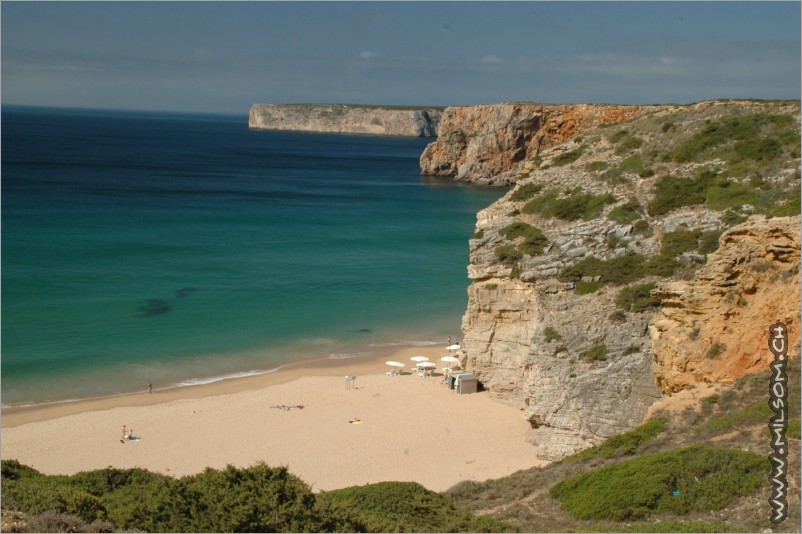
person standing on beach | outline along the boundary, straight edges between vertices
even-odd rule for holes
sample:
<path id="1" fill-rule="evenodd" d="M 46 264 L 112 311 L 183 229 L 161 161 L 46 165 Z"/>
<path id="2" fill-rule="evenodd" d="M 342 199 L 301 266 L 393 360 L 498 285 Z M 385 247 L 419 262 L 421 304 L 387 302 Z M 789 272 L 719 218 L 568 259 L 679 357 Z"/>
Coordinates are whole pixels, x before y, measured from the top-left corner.
<path id="1" fill-rule="evenodd" d="M 126 438 L 126 427 L 124 424 L 122 427 L 122 436 L 121 436 L 123 440 Z"/>
<path id="2" fill-rule="evenodd" d="M 148 393 L 152 393 L 152 391 L 153 387 L 151 382 L 149 382 L 148 385 Z"/>

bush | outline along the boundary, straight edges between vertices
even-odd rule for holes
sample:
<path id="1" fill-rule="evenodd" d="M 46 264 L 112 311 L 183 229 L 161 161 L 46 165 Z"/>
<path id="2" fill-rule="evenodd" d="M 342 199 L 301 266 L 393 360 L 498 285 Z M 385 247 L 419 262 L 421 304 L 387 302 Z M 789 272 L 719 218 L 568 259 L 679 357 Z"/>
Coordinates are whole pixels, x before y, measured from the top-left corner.
<path id="1" fill-rule="evenodd" d="M 600 289 L 604 284 L 600 281 L 594 281 L 590 282 L 582 281 L 578 281 L 575 287 L 575 292 L 579 295 L 585 295 L 594 293 Z"/>
<path id="2" fill-rule="evenodd" d="M 594 161 L 589 163 L 585 165 L 585 170 L 589 172 L 595 172 L 602 171 L 608 168 L 609 164 L 605 161 L 598 160 L 600 161 Z"/>
<path id="3" fill-rule="evenodd" d="M 643 312 L 650 308 L 660 307 L 661 301 L 657 298 L 652 296 L 651 292 L 655 287 L 656 283 L 651 283 L 622 288 L 615 300 L 616 305 L 622 310 L 637 313 Z"/>
<path id="4" fill-rule="evenodd" d="M 497 259 L 501 264 L 508 267 L 512 267 L 523 258 L 523 253 L 513 246 L 511 245 L 501 245 L 496 248 L 494 252 Z"/>
<path id="5" fill-rule="evenodd" d="M 321 493 L 318 498 L 322 507 L 337 516 L 350 518 L 356 528 L 351 531 L 378 532 L 514 532 L 518 531 L 517 527 L 505 522 L 483 516 L 475 516 L 466 510 L 456 508 L 449 498 L 425 488 L 419 484 L 410 482 L 384 482 L 370 485 L 353 487 Z"/>
<path id="6" fill-rule="evenodd" d="M 562 337 L 553 327 L 549 326 L 544 329 L 543 335 L 544 333 L 544 339 L 546 342 L 557 341 L 562 341 Z"/>
<path id="7" fill-rule="evenodd" d="M 608 219 L 619 223 L 620 224 L 628 224 L 633 222 L 636 220 L 641 219 L 642 215 L 643 209 L 636 197 L 631 197 L 627 202 L 614 208 L 608 215 Z"/>
<path id="8" fill-rule="evenodd" d="M 662 215 L 666 214 L 674 210 L 687 205 L 702 204 L 705 199 L 705 188 L 697 181 L 692 179 L 680 178 L 671 175 L 667 175 L 659 178 L 655 185 L 655 197 L 648 207 L 649 214 L 653 216 Z"/>
<path id="9" fill-rule="evenodd" d="M 666 419 L 655 419 L 645 423 L 638 427 L 628 432 L 609 438 L 600 444 L 567 457 L 562 461 L 565 463 L 574 463 L 589 459 L 607 459 L 633 455 L 642 444 L 650 440 L 655 436 L 664 431 L 666 424 Z"/>
<path id="10" fill-rule="evenodd" d="M 705 355 L 708 359 L 714 359 L 721 355 L 726 349 L 726 344 L 719 342 L 717 342 L 710 346 Z"/>
<path id="11" fill-rule="evenodd" d="M 38 515 L 47 512 L 52 512 L 79 517 L 82 521 L 91 522 L 105 517 L 105 509 L 99 498 L 70 485 L 66 477 L 55 477 L 37 476 L 3 480 L 3 496 L 4 506 L 10 506 L 15 509 L 31 515 Z"/>
<path id="12" fill-rule="evenodd" d="M 498 232 L 508 240 L 513 240 L 519 237 L 525 238 L 519 247 L 520 251 L 531 256 L 540 255 L 548 243 L 547 239 L 539 229 L 523 222 L 514 222 Z"/>
<path id="13" fill-rule="evenodd" d="M 565 197 L 560 197 L 557 190 L 553 189 L 529 201 L 522 209 L 523 213 L 532 214 L 536 213 L 547 218 L 555 217 L 570 221 L 579 219 L 590 220 L 600 215 L 605 205 L 616 201 L 615 197 L 609 194 L 598 196 L 575 190 Z"/>
<path id="14" fill-rule="evenodd" d="M 628 135 L 623 137 L 616 148 L 615 153 L 619 155 L 625 154 L 640 147 L 643 143 L 643 140 L 637 137 Z"/>
<path id="15" fill-rule="evenodd" d="M 572 163 L 580 157 L 584 151 L 584 147 L 579 147 L 579 148 L 566 152 L 564 152 L 552 158 L 550 162 L 552 166 L 563 166 L 567 164 Z"/>
<path id="16" fill-rule="evenodd" d="M 525 201 L 530 199 L 540 192 L 543 187 L 539 184 L 530 182 L 522 185 L 519 185 L 511 195 L 510 200 L 515 201 Z"/>
<path id="17" fill-rule="evenodd" d="M 767 457 L 744 451 L 704 446 L 694 446 L 623 461 L 563 480 L 550 489 L 550 495 L 560 500 L 564 509 L 579 519 L 626 521 L 641 519 L 654 514 L 664 513 L 682 515 L 692 512 L 722 509 L 739 496 L 747 495 L 762 487 L 771 467 Z"/>
<path id="18" fill-rule="evenodd" d="M 742 409 L 715 417 L 707 421 L 696 428 L 695 432 L 701 434 L 730 431 L 761 423 L 767 423 L 773 413 L 765 400 L 750 405 Z"/>
<path id="19" fill-rule="evenodd" d="M 582 357 L 590 361 L 605 361 L 607 358 L 608 351 L 605 344 L 601 343 L 593 345 L 587 349 L 582 353 Z"/>
<path id="20" fill-rule="evenodd" d="M 576 282 L 585 277 L 593 277 L 600 276 L 599 280 L 603 285 L 608 283 L 618 285 L 629 283 L 639 279 L 645 276 L 644 266 L 647 259 L 642 255 L 632 252 L 628 252 L 621 256 L 604 261 L 592 256 L 585 258 L 571 267 L 565 268 L 558 276 L 559 280 L 565 282 Z"/>

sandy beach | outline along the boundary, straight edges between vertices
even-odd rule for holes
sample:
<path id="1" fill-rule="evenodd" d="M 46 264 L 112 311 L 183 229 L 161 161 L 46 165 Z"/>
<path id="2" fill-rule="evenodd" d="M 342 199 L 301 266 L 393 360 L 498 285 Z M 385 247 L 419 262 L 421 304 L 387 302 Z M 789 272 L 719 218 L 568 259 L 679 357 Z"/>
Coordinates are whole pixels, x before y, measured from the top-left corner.
<path id="1" fill-rule="evenodd" d="M 535 457 L 535 449 L 523 440 L 528 425 L 519 410 L 493 400 L 485 393 L 459 395 L 449 390 L 438 375 L 426 379 L 411 372 L 413 355 L 425 355 L 442 367 L 441 357 L 447 354 L 443 347 L 404 348 L 394 353 L 347 360 L 323 360 L 292 365 L 274 373 L 194 387 L 24 409 L 3 411 L 2 459 L 16 459 L 47 474 L 68 474 L 110 466 L 122 468 L 141 467 L 161 473 L 179 476 L 200 472 L 206 467 L 221 468 L 228 464 L 244 467 L 262 461 L 272 466 L 285 465 L 317 491 L 385 481 L 415 481 L 434 491 L 442 491 L 463 480 L 483 480 L 500 477 L 528 467 L 546 464 Z M 387 376 L 386 359 L 406 363 L 405 375 Z M 132 430 L 139 441 L 120 443 L 122 425 Z M 357 376 L 351 384 L 346 383 L 345 375 Z"/>

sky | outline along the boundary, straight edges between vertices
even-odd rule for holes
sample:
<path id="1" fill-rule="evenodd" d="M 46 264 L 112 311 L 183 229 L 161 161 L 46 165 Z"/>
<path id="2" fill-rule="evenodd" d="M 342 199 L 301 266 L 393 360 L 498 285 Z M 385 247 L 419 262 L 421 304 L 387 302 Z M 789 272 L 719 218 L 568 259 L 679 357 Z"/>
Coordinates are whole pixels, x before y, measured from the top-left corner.
<path id="1" fill-rule="evenodd" d="M 721 98 L 800 99 L 800 2 L 337 2 L 74 2 L 4 1 L 0 4 L 1 104 L 112 109 L 246 114 L 253 103 L 349 103 L 424 106 L 464 105 L 521 101 L 548 103 L 688 103 Z"/>

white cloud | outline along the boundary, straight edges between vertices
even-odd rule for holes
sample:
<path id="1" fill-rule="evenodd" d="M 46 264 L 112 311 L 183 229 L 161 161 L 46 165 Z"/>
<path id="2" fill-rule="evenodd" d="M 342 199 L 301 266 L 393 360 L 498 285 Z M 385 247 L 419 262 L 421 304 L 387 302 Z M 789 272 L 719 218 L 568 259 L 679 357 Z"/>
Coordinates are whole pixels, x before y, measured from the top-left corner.
<path id="1" fill-rule="evenodd" d="M 363 59 L 374 59 L 378 57 L 378 56 L 379 55 L 374 52 L 370 51 L 363 51 L 358 55 Z"/>

